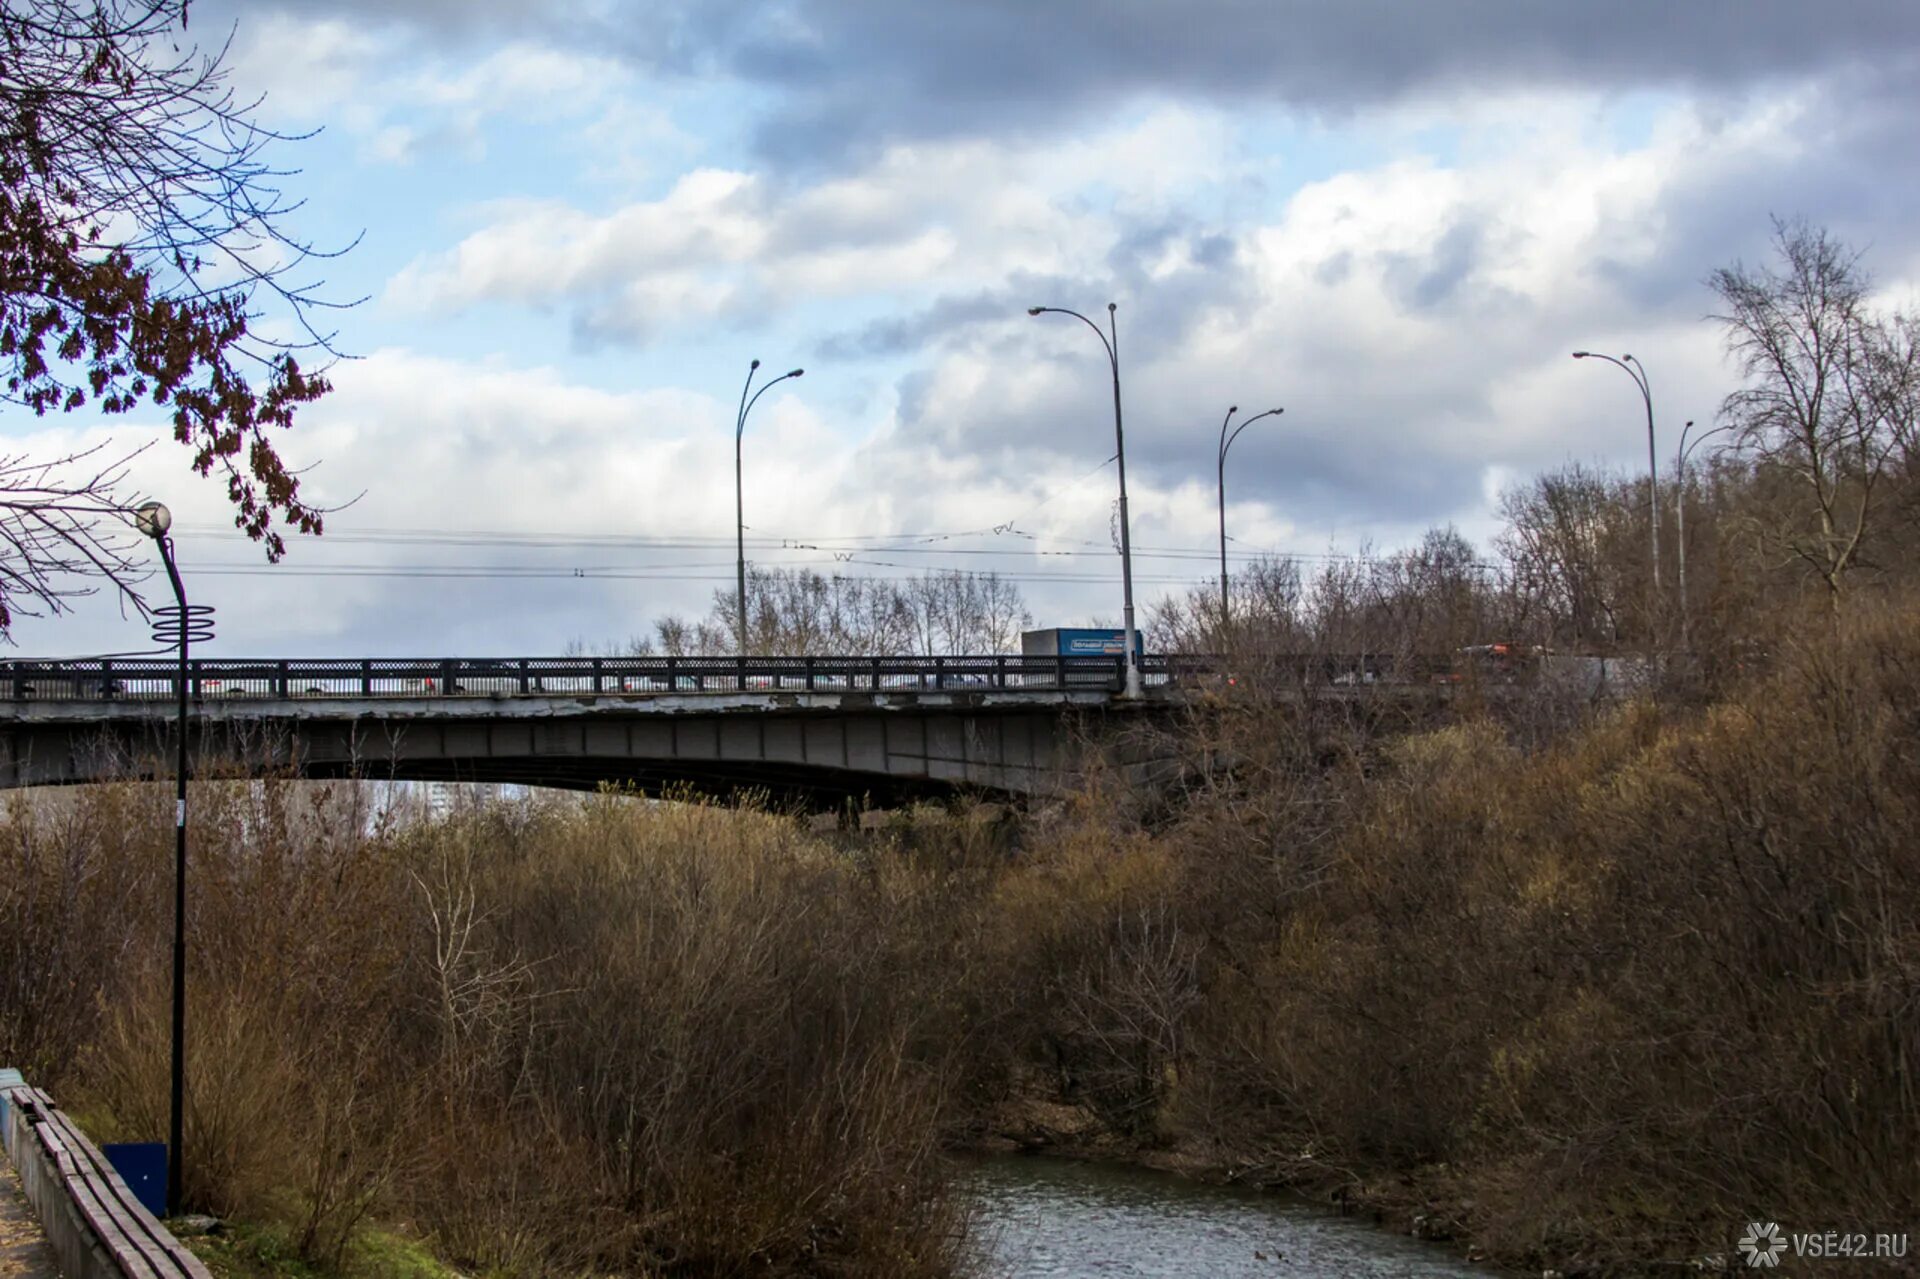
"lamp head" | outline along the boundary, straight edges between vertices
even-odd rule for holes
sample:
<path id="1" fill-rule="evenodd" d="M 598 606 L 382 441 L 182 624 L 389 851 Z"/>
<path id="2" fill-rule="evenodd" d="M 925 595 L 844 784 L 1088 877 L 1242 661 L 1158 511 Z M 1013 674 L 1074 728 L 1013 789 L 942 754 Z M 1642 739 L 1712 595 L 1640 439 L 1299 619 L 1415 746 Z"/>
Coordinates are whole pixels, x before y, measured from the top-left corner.
<path id="1" fill-rule="evenodd" d="M 1042 306 L 1030 306 L 1027 312 L 1030 316 L 1037 316 L 1043 313 L 1047 309 Z"/>
<path id="2" fill-rule="evenodd" d="M 750 364 L 750 372 L 758 369 L 762 362 L 755 357 Z"/>
<path id="3" fill-rule="evenodd" d="M 1239 412 L 1239 409 L 1237 405 L 1229 406 L 1228 415 L 1230 416 Z"/>
<path id="4" fill-rule="evenodd" d="M 1108 305 L 1108 309 L 1110 313 L 1116 311 L 1117 307 L 1117 303 L 1111 301 Z"/>
<path id="5" fill-rule="evenodd" d="M 1633 361 L 1634 357 L 1631 353 L 1627 353 L 1622 356 L 1623 361 Z"/>
<path id="6" fill-rule="evenodd" d="M 804 373 L 804 369 L 797 368 L 784 375 L 789 378 L 800 378 Z"/>
<path id="7" fill-rule="evenodd" d="M 134 514 L 134 525 L 139 532 L 158 541 L 165 536 L 171 525 L 171 514 L 167 506 L 157 501 L 149 501 L 138 507 Z"/>
<path id="8" fill-rule="evenodd" d="M 1589 358 L 1591 352 L 1584 350 L 1580 350 L 1572 353 L 1572 358 L 1579 359 Z"/>
<path id="9" fill-rule="evenodd" d="M 1282 407 L 1277 407 L 1268 411 L 1273 415 L 1279 415 L 1284 413 L 1285 409 Z"/>

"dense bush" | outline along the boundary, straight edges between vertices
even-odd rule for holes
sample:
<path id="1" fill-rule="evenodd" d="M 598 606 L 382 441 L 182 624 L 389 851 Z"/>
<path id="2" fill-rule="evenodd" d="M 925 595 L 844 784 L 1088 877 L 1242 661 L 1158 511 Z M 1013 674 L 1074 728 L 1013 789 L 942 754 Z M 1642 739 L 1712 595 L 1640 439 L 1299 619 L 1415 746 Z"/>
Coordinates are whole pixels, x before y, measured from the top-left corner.
<path id="1" fill-rule="evenodd" d="M 377 821 L 354 788 L 237 781 L 196 786 L 192 873 L 187 1192 L 193 1206 L 286 1227 L 306 1256 L 337 1263 L 353 1230 L 371 1211 L 410 1219 L 454 1262 L 505 1272 L 944 1274 L 961 1244 L 961 1219 L 947 1196 L 937 1143 L 949 1071 L 928 1027 L 939 968 L 901 952 L 924 885 L 906 864 L 854 866 L 775 816 L 610 797 L 504 802 L 443 823 Z M 166 1126 L 172 803 L 150 784 L 14 797 L 1 832 L 20 853 L 0 882 L 0 910 L 23 925 L 0 937 L 0 969 L 9 974 L 0 1051 L 81 1109 L 101 1138 L 160 1136 Z"/>
<path id="2" fill-rule="evenodd" d="M 1920 611 L 1871 609 L 1808 623 L 1786 636 L 1770 673 L 1705 709 L 1638 703 L 1599 709 L 1541 749 L 1522 749 L 1512 723 L 1473 715 L 1444 728 L 1374 739 L 1356 755 L 1327 750 L 1348 740 L 1338 707 L 1230 708 L 1206 717 L 1205 757 L 1234 761 L 1191 791 L 1185 812 L 1152 842 L 1168 883 L 1149 915 L 1158 936 L 1198 942 L 1179 965 L 1181 998 L 1169 1002 L 1169 965 L 1121 961 L 1137 907 L 1115 908 L 1083 934 L 1096 943 L 1062 987 L 1094 993 L 1052 1003 L 1050 1019 L 1066 1035 L 1092 1006 L 1110 1010 L 1104 1038 L 1076 1045 L 1089 1064 L 1105 1063 L 1115 1036 L 1148 1028 L 1180 1090 L 1145 1098 L 1162 1108 L 1151 1130 L 1210 1143 L 1218 1160 L 1248 1160 L 1281 1176 L 1366 1184 L 1407 1177 L 1404 1193 L 1446 1204 L 1486 1245 L 1511 1258 L 1579 1256 L 1624 1267 L 1728 1251 L 1732 1224 L 1750 1219 L 1898 1222 L 1920 1201 L 1920 810 Z M 1165 1030 L 1141 1006 L 1170 1009 Z"/>

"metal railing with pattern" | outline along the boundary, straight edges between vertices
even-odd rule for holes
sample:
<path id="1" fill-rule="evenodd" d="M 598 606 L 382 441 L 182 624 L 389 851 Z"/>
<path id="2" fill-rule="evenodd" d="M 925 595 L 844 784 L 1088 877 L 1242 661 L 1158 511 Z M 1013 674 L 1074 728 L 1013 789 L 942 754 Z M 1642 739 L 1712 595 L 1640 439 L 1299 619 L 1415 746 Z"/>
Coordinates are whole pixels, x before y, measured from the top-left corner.
<path id="1" fill-rule="evenodd" d="M 901 692 L 963 690 L 1030 691 L 1115 689 L 1124 674 L 1118 657 L 986 656 L 636 657 L 479 659 L 435 658 L 196 660 L 189 664 L 189 695 L 195 698 L 395 698 L 737 693 L 743 691 L 824 692 Z M 98 701 L 162 699 L 176 695 L 178 664 L 163 658 L 72 662 L 0 662 L 0 694 L 17 700 Z M 1149 682 L 1166 683 L 1179 664 L 1154 658 Z"/>
<path id="2" fill-rule="evenodd" d="M 557 696 L 580 697 L 760 692 L 847 693 L 1119 691 L 1125 679 L 1121 656 L 1044 656 L 1000 654 L 977 656 L 668 656 L 534 658 L 198 659 L 188 665 L 189 696 L 196 698 L 304 699 Z M 178 667 L 171 658 L 67 661 L 0 661 L 0 697 L 19 701 L 156 701 L 176 696 Z M 1415 657 L 1290 655 L 1264 657 L 1245 665 L 1269 676 L 1331 687 L 1425 683 L 1447 678 L 1448 661 Z M 1140 660 L 1148 690 L 1235 680 L 1235 664 L 1216 657 L 1148 654 Z"/>

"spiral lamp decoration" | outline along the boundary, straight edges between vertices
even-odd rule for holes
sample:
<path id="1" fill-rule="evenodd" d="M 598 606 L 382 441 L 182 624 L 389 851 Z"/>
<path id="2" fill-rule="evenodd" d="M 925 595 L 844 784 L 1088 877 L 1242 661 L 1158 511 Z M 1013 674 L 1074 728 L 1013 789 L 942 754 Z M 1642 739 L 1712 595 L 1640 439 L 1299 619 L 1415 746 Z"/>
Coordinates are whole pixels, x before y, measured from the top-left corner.
<path id="1" fill-rule="evenodd" d="M 183 609 L 178 605 L 157 606 L 150 611 L 154 620 L 151 633 L 155 643 L 178 649 L 184 635 L 189 646 L 207 643 L 215 637 L 214 606 L 203 604 L 189 604 Z"/>

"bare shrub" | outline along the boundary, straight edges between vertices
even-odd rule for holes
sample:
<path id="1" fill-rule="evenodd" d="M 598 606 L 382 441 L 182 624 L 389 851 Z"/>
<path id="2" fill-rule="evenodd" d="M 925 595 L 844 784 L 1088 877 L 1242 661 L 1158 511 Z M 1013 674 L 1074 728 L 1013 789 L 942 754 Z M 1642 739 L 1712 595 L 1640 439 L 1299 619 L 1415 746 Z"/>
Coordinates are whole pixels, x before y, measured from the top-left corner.
<path id="1" fill-rule="evenodd" d="M 939 907 L 956 882 L 930 860 L 852 862 L 775 815 L 608 797 L 494 803 L 440 823 L 381 824 L 358 787 L 242 780 L 195 782 L 191 846 L 186 1191 L 190 1205 L 283 1229 L 304 1257 L 337 1265 L 368 1214 L 405 1217 L 461 1262 L 524 1273 L 672 1268 L 940 1275 L 951 1270 L 963 1230 L 938 1148 L 954 1077 L 951 969 L 925 959 L 946 932 L 899 925 L 952 918 Z M 172 802 L 164 786 L 129 784 L 12 801 L 3 830 L 25 873 L 6 877 L 0 906 L 28 924 L 4 942 L 39 981 L 6 1008 L 8 1044 L 27 1065 L 72 1055 L 42 1077 L 60 1084 L 103 1139 L 155 1137 L 167 1124 Z M 96 936 L 121 946 L 103 958 Z"/>
<path id="2" fill-rule="evenodd" d="M 889 966 L 876 899 L 789 822 L 771 816 L 602 796 L 584 804 L 536 807 L 521 825 L 480 817 L 430 828 L 423 838 L 459 840 L 483 914 L 473 916 L 489 953 L 522 957 L 491 980 L 532 978 L 538 1017 L 512 1019 L 531 1036 L 474 1081 L 471 1097 L 512 1109 L 508 1125 L 520 1135 L 495 1154 L 495 1173 L 465 1191 L 487 1199 L 502 1236 L 474 1259 L 508 1258 L 527 1234 L 539 1235 L 546 1266 L 726 1268 L 756 1257 L 781 1266 L 824 1251 L 863 1260 L 881 1273 L 937 1273 L 953 1245 L 935 1141 L 943 1081 L 906 1055 L 918 1012 L 910 977 Z M 554 1165 L 569 1166 L 565 1227 L 527 1187 Z M 414 1205 L 424 1222 L 436 1222 L 437 1193 Z M 512 1211 L 517 1205 L 546 1215 L 532 1223 Z"/>
<path id="3" fill-rule="evenodd" d="M 170 830 L 138 786 L 109 785 L 78 792 L 11 792 L 0 803 L 0 846 L 6 870 L 0 877 L 0 1056 L 50 1088 L 62 1088 L 82 1048 L 98 1033 L 101 1008 L 143 958 L 147 918 L 158 912 L 164 885 L 161 844 Z"/>
<path id="4" fill-rule="evenodd" d="M 1617 1259 L 1724 1252 L 1727 1226 L 1762 1204 L 1780 1217 L 1894 1219 L 1920 1195 L 1914 1063 L 1920 1048 L 1920 953 L 1910 921 L 1920 912 L 1914 796 L 1920 793 L 1920 658 L 1908 610 L 1857 608 L 1841 627 L 1819 616 L 1789 631 L 1770 676 L 1702 714 L 1640 703 L 1619 707 L 1541 750 L 1523 750 L 1493 721 L 1468 721 L 1402 739 L 1375 754 L 1362 788 L 1326 787 L 1295 812 L 1252 796 L 1286 792 L 1276 771 L 1203 799 L 1165 838 L 1182 868 L 1177 913 L 1208 940 L 1184 1040 L 1195 1066 L 1179 1121 L 1278 1170 L 1353 1178 L 1442 1167 L 1482 1239 L 1511 1257 L 1596 1253 Z"/>

